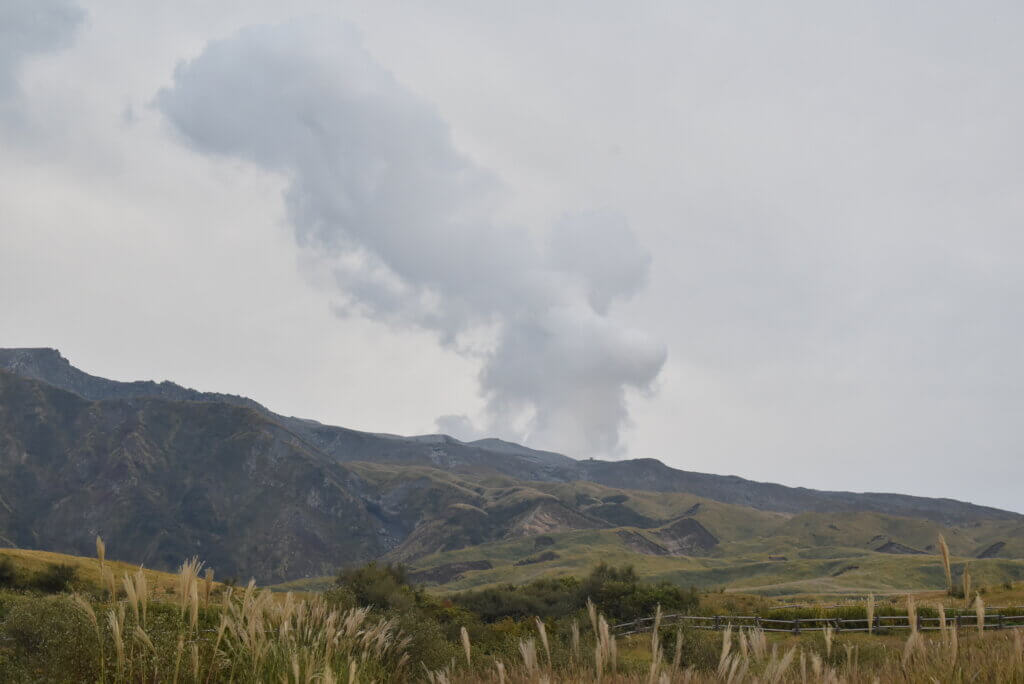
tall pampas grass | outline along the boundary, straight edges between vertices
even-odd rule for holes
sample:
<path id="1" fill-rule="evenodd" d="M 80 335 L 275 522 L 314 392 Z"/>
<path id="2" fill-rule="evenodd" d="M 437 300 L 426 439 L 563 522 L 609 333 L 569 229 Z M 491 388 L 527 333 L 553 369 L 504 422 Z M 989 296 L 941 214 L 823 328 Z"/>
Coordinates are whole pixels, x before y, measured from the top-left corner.
<path id="1" fill-rule="evenodd" d="M 868 633 L 873 635 L 875 610 L 875 598 L 873 594 L 870 594 L 867 599 L 866 612 L 868 627 Z"/>
<path id="2" fill-rule="evenodd" d="M 466 660 L 467 667 L 471 667 L 472 665 L 470 636 L 466 628 L 463 625 L 460 629 L 460 636 L 463 649 Z"/>
<path id="3" fill-rule="evenodd" d="M 965 607 L 969 608 L 971 601 L 970 595 L 971 593 L 971 578 L 969 570 L 969 564 L 965 563 L 964 567 L 962 580 L 963 584 L 963 591 L 965 603 Z"/>
<path id="4" fill-rule="evenodd" d="M 546 657 L 549 669 L 552 667 L 551 653 L 545 624 L 539 617 L 535 617 L 535 622 L 539 635 L 540 640 L 545 652 Z"/>
<path id="5" fill-rule="evenodd" d="M 985 608 L 985 604 L 979 593 L 974 600 L 978 634 L 980 635 L 984 633 L 986 613 Z"/>
<path id="6" fill-rule="evenodd" d="M 101 576 L 105 567 L 105 545 L 101 537 L 97 534 L 96 539 L 96 552 L 100 570 Z"/>
<path id="7" fill-rule="evenodd" d="M 947 593 L 952 595 L 953 591 L 953 583 L 949 548 L 941 532 L 938 536 L 938 543 L 943 565 L 947 586 Z"/>
<path id="8" fill-rule="evenodd" d="M 917 615 L 916 604 L 915 606 L 913 595 L 907 594 L 907 615 L 908 623 L 910 628 L 911 634 L 915 634 L 918 632 Z"/>

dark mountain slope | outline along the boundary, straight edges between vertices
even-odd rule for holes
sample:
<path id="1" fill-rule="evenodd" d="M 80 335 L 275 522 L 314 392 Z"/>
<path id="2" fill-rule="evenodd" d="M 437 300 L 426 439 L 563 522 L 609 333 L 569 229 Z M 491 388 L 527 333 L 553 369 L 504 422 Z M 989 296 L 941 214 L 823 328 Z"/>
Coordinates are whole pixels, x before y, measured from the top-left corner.
<path id="1" fill-rule="evenodd" d="M 358 477 L 344 466 L 312 450 L 301 439 L 252 409 L 216 402 L 174 402 L 162 399 L 122 399 L 93 402 L 51 386 L 0 371 L 0 533 L 11 545 L 90 555 L 96 533 L 113 540 L 112 555 L 157 568 L 170 570 L 184 558 L 199 553 L 224 577 L 243 572 L 263 581 L 334 572 L 341 559 L 366 560 L 381 555 L 397 542 L 385 532 L 390 523 L 373 515 L 359 498 L 349 493 Z"/>
<path id="2" fill-rule="evenodd" d="M 250 399 L 231 395 L 199 392 L 167 382 L 117 382 L 91 376 L 75 368 L 54 349 L 0 349 L 0 367 L 22 376 L 34 378 L 91 399 L 145 397 L 223 403 L 249 407 L 264 414 L 303 439 L 308 445 L 343 462 L 361 461 L 400 465 L 420 465 L 469 474 L 491 471 L 524 480 L 570 482 L 578 479 L 626 489 L 690 493 L 722 502 L 781 512 L 827 511 L 844 512 L 869 511 L 934 520 L 947 524 L 962 524 L 982 520 L 1005 520 L 1024 519 L 1019 514 L 947 499 L 935 499 L 894 494 L 857 493 L 813 490 L 751 481 L 742 478 L 680 471 L 651 458 L 613 462 L 592 460 L 578 461 L 555 453 L 535 450 L 492 438 L 466 443 L 444 435 L 409 437 L 362 432 L 274 414 Z"/>

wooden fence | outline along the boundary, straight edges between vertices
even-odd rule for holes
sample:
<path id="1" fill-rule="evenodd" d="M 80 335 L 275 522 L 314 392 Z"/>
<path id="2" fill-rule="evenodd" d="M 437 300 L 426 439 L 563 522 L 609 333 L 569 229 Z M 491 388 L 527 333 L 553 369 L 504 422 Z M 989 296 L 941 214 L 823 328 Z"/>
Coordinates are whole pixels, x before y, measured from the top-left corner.
<path id="1" fill-rule="evenodd" d="M 677 614 L 662 615 L 661 627 L 689 625 L 692 629 L 721 630 L 731 625 L 735 629 L 743 628 L 758 629 L 768 632 L 783 632 L 795 634 L 823 631 L 829 627 L 836 632 L 875 632 L 884 633 L 894 630 L 911 630 L 909 615 L 895 616 L 875 615 L 870 630 L 867 618 L 853 619 L 840 618 L 810 617 L 786 619 L 775 619 L 756 616 L 717 615 L 713 616 L 697 616 Z M 1024 615 L 1012 615 L 1000 613 L 989 613 L 985 615 L 983 629 L 988 630 L 1024 627 Z M 612 628 L 617 636 L 625 636 L 650 631 L 653 627 L 655 617 L 646 617 L 635 621 L 617 624 Z M 956 629 L 968 628 L 976 630 L 978 626 L 978 619 L 975 613 L 956 613 L 945 618 L 947 628 Z M 924 617 L 916 615 L 917 631 L 937 631 L 942 629 L 941 617 Z"/>

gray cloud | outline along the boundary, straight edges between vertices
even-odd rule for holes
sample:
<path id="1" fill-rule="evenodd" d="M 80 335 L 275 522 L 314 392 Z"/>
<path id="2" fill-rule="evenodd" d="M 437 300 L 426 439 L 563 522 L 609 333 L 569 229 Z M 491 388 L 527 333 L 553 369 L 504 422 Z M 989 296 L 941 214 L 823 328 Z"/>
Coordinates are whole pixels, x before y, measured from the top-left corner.
<path id="1" fill-rule="evenodd" d="M 412 324 L 436 331 L 444 343 L 481 358 L 480 388 L 487 403 L 488 425 L 473 427 L 465 417 L 442 416 L 438 426 L 472 437 L 482 430 L 580 456 L 617 454 L 622 450 L 618 432 L 627 421 L 626 388 L 648 389 L 666 360 L 664 345 L 611 319 L 611 303 L 634 295 L 645 282 L 650 259 L 622 218 L 606 212 L 565 215 L 543 232 L 503 222 L 500 207 L 507 194 L 497 178 L 459 153 L 443 120 L 430 105 L 412 94 L 373 60 L 351 28 L 331 32 L 302 23 L 248 28 L 228 39 L 209 43 L 200 56 L 176 69 L 173 87 L 160 92 L 155 102 L 189 144 L 201 152 L 246 160 L 287 176 L 286 207 L 298 242 L 329 265 L 344 308 L 400 325 Z M 465 345 L 466 336 L 488 340 L 485 344 Z"/>
<path id="2" fill-rule="evenodd" d="M 18 72 L 24 61 L 34 55 L 59 49 L 68 45 L 76 29 L 85 17 L 84 12 L 71 0 L 5 0 L 0 6 L 0 107 L 7 108 L 4 102 L 13 98 L 18 92 Z"/>

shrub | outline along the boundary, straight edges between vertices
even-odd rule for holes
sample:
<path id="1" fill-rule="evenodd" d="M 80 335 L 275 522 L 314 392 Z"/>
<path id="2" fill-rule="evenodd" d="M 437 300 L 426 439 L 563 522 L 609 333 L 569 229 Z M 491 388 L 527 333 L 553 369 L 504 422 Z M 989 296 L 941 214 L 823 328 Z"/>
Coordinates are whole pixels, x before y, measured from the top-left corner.
<path id="1" fill-rule="evenodd" d="M 49 593 L 57 593 L 68 590 L 77 577 L 78 570 L 75 566 L 63 564 L 48 564 L 47 568 L 39 572 L 32 578 L 31 587 Z"/>
<path id="2" fill-rule="evenodd" d="M 0 557 L 0 587 L 13 587 L 16 581 L 14 565 L 9 557 Z"/>
<path id="3" fill-rule="evenodd" d="M 97 677 L 95 656 L 97 647 L 94 630 L 83 613 L 68 597 L 29 598 L 25 597 L 13 604 L 3 624 L 3 632 L 13 645 L 17 659 L 31 671 L 37 673 L 39 681 L 95 681 Z"/>

